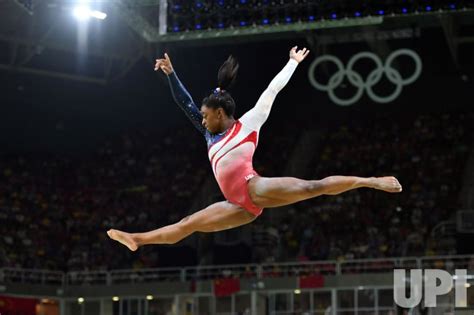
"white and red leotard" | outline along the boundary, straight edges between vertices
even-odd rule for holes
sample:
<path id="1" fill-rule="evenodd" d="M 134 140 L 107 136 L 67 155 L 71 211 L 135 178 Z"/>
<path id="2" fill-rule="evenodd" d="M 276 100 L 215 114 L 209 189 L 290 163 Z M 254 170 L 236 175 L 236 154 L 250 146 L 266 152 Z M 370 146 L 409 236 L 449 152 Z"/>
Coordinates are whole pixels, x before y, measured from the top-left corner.
<path id="1" fill-rule="evenodd" d="M 208 147 L 208 154 L 215 177 L 224 196 L 228 201 L 237 205 L 256 215 L 260 215 L 263 209 L 253 204 L 248 191 L 247 182 L 258 173 L 253 169 L 252 158 L 258 143 L 259 131 L 269 116 L 272 105 L 277 95 L 289 81 L 298 64 L 295 60 L 291 59 L 272 81 L 260 97 L 255 106 L 234 123 L 228 130 L 218 134 L 212 134 L 202 126 L 202 115 L 189 94 L 174 72 L 168 76 L 173 96 L 177 104 L 182 108 L 198 130 L 205 136 Z"/>

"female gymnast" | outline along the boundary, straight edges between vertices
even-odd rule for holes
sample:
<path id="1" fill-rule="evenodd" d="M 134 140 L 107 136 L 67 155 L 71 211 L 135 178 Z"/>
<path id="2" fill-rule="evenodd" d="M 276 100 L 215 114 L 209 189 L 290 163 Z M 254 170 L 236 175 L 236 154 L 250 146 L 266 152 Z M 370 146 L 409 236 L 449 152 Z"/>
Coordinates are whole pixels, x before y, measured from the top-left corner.
<path id="1" fill-rule="evenodd" d="M 218 87 L 207 97 L 203 100 L 200 111 L 174 71 L 169 55 L 165 54 L 163 59 L 156 59 L 155 71 L 160 69 L 167 75 L 174 99 L 199 131 L 203 134 L 207 142 L 208 154 L 215 177 L 226 201 L 218 202 L 189 216 L 174 224 L 144 233 L 129 233 L 112 229 L 107 232 L 110 238 L 123 244 L 133 251 L 144 245 L 151 244 L 173 244 L 196 232 L 214 232 L 234 228 L 252 222 L 262 213 L 263 208 L 279 207 L 323 195 L 336 195 L 354 189 L 365 187 L 393 193 L 402 192 L 402 187 L 395 177 L 376 177 L 366 178 L 347 176 L 332 176 L 319 180 L 305 180 L 289 177 L 273 178 L 263 177 L 256 173 L 252 165 L 252 157 L 257 146 L 260 129 L 267 119 L 277 94 L 284 88 L 299 64 L 306 58 L 310 51 L 305 48 L 298 50 L 294 46 L 290 51 L 288 62 L 272 81 L 257 101 L 256 105 L 239 119 L 234 119 L 235 102 L 227 90 L 236 78 L 238 63 L 230 56 L 220 68 L 218 74 Z"/>

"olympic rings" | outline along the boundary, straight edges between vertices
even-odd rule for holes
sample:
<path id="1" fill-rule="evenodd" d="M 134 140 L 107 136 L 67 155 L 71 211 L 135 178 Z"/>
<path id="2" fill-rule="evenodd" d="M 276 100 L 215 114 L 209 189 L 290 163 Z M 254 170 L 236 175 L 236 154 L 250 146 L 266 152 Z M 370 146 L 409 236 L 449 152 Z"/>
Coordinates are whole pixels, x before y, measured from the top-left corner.
<path id="1" fill-rule="evenodd" d="M 401 95 L 404 86 L 414 83 L 420 77 L 422 70 L 422 62 L 420 57 L 415 51 L 408 49 L 399 49 L 390 54 L 384 64 L 378 56 L 371 52 L 361 52 L 353 56 L 349 61 L 346 69 L 338 57 L 330 55 L 323 55 L 313 61 L 309 68 L 308 77 L 312 86 L 321 91 L 328 92 L 330 99 L 339 106 L 349 106 L 354 104 L 361 99 L 366 90 L 369 98 L 378 103 L 388 103 L 393 101 Z M 398 70 L 392 67 L 394 60 L 403 55 L 411 57 L 415 63 L 415 70 L 413 74 L 407 78 L 403 78 Z M 317 81 L 314 74 L 317 66 L 325 62 L 330 62 L 336 64 L 337 70 L 329 79 L 328 83 L 324 85 Z M 373 87 L 380 82 L 385 73 L 388 80 L 395 85 L 395 89 L 391 95 L 385 96 L 379 96 L 373 91 Z M 353 70 L 356 63 L 362 59 L 368 59 L 374 62 L 376 67 L 367 77 L 365 81 L 360 74 Z M 357 90 L 354 96 L 347 99 L 343 99 L 337 96 L 335 91 L 342 83 L 345 77 Z"/>

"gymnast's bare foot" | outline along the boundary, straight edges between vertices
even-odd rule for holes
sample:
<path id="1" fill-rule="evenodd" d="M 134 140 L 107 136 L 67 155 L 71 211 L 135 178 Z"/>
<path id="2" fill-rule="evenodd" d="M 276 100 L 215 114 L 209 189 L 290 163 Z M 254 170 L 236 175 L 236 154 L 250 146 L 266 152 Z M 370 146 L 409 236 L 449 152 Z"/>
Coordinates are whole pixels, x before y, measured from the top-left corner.
<path id="1" fill-rule="evenodd" d="M 110 229 L 107 233 L 110 238 L 114 240 L 119 242 L 127 247 L 132 251 L 136 251 L 138 248 L 137 242 L 133 239 L 133 236 L 129 233 L 123 232 L 118 230 Z"/>
<path id="2" fill-rule="evenodd" d="M 380 177 L 374 178 L 374 184 L 373 188 L 379 190 L 392 193 L 399 193 L 402 191 L 402 187 L 398 180 L 394 177 L 393 176 L 389 176 L 387 177 Z"/>

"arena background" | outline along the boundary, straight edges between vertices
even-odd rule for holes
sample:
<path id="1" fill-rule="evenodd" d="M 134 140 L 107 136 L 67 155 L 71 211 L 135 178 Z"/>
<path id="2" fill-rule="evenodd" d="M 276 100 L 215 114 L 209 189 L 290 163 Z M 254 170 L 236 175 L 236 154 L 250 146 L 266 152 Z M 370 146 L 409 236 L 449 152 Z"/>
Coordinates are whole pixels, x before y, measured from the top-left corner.
<path id="1" fill-rule="evenodd" d="M 195 29 L 209 22 L 201 10 L 219 1 L 168 1 L 167 15 L 162 12 L 166 1 L 118 1 L 82 2 L 108 13 L 104 21 L 77 22 L 71 15 L 76 1 L 24 1 L 0 0 L 0 165 L 1 169 L 0 314 L 338 314 L 469 314 L 473 306 L 472 276 L 467 276 L 467 308 L 454 308 L 454 291 L 439 298 L 440 307 L 400 309 L 393 300 L 393 269 L 465 269 L 472 274 L 474 263 L 473 232 L 474 157 L 473 153 L 474 17 L 471 1 L 387 1 L 382 4 L 367 0 L 360 3 L 314 1 L 229 1 L 221 17 L 225 24 L 210 30 Z M 401 195 L 390 195 L 362 189 L 339 196 L 328 196 L 265 212 L 257 221 L 245 227 L 214 234 L 196 234 L 175 245 L 144 247 L 134 254 L 105 237 L 107 228 L 141 231 L 169 224 L 222 198 L 206 158 L 206 144 L 173 101 L 165 75 L 153 71 L 154 60 L 167 51 L 178 74 L 198 105 L 216 86 L 217 70 L 230 53 L 241 62 L 237 81 L 231 92 L 237 103 L 237 118 L 253 106 L 261 93 L 287 60 L 290 47 L 309 47 L 312 53 L 298 68 L 288 85 L 278 96 L 269 119 L 262 130 L 254 162 L 257 170 L 267 176 L 296 176 L 309 179 L 333 175 L 396 176 L 405 188 Z M 315 57 L 327 54 L 336 55 L 345 64 L 358 52 L 371 51 L 384 60 L 394 51 L 407 48 L 417 52 L 423 63 L 422 75 L 393 102 L 378 104 L 365 95 L 354 106 L 337 106 L 326 93 L 317 90 L 309 83 L 308 70 Z M 404 57 L 393 64 L 405 78 L 413 72 L 414 63 Z M 395 88 L 386 77 L 374 89 L 380 95 L 389 95 Z M 346 78 L 336 94 L 349 98 L 357 91 Z M 241 22 L 261 24 L 261 7 L 269 14 L 268 26 L 239 26 Z M 374 64 L 362 60 L 355 69 L 366 78 Z M 326 83 L 334 67 L 318 67 L 317 77 Z M 309 7 L 317 10 L 316 21 L 307 21 Z M 298 26 L 293 30 L 284 29 L 285 24 Z M 168 22 L 166 35 L 163 29 L 163 21 Z"/>

